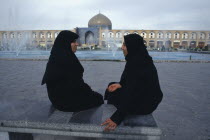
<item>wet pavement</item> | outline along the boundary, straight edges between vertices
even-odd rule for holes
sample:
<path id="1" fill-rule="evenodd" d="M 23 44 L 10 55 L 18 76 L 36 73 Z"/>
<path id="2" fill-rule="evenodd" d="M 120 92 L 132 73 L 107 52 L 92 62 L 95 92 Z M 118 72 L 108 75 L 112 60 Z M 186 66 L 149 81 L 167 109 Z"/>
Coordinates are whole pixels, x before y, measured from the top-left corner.
<path id="1" fill-rule="evenodd" d="M 189 140 L 210 139 L 210 73 L 210 63 L 174 63 L 165 62 L 161 63 L 155 63 L 159 76 L 160 83 L 164 96 L 163 100 L 153 115 L 158 125 L 163 131 L 162 139 L 165 140 Z M 47 61 L 36 61 L 0 60 L 0 104 L 3 102 L 8 102 L 12 100 L 48 101 L 46 87 L 41 85 L 42 77 L 44 73 Z M 95 61 L 83 61 L 81 62 L 85 69 L 84 78 L 85 82 L 89 84 L 92 88 L 94 90 L 102 94 L 104 94 L 107 84 L 112 81 L 119 81 L 122 72 L 125 64 L 125 62 Z"/>

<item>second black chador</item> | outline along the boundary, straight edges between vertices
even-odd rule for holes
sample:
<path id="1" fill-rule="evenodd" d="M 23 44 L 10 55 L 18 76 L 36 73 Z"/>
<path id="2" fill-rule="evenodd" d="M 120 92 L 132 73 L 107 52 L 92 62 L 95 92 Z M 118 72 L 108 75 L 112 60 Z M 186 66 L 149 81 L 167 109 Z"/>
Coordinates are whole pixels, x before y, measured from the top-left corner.
<path id="1" fill-rule="evenodd" d="M 79 37 L 77 34 L 70 31 L 61 31 L 57 37 L 55 41 L 47 64 L 45 73 L 42 81 L 42 85 L 46 83 L 47 86 L 48 96 L 54 107 L 62 111 L 69 111 L 71 112 L 84 110 L 93 107 L 103 104 L 103 100 L 100 94 L 95 92 L 84 82 L 83 77 L 84 68 L 83 68 L 78 59 L 74 53 L 71 49 L 71 43 L 75 41 Z"/>
<path id="2" fill-rule="evenodd" d="M 144 44 L 142 37 L 136 34 L 132 34 L 124 36 L 124 42 L 126 46 L 128 53 L 125 58 L 126 60 L 126 64 L 119 83 L 123 87 L 119 89 L 110 94 L 106 89 L 105 98 L 108 98 L 108 103 L 114 104 L 117 108 L 117 111 L 110 117 L 115 123 L 119 124 L 127 114 L 141 114 L 143 115 L 152 113 L 156 109 L 158 105 L 161 101 L 163 96 L 159 83 L 157 71 L 152 59 L 149 55 Z"/>

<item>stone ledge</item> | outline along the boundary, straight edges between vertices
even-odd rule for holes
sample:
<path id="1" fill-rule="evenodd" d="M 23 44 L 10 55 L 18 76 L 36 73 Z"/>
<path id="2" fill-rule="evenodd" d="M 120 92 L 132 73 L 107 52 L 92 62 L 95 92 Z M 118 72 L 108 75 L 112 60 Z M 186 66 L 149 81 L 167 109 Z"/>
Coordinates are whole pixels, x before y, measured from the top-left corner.
<path id="1" fill-rule="evenodd" d="M 48 123 L 23 121 L 1 121 L 0 131 L 16 132 L 20 132 L 35 133 L 39 132 L 43 134 L 49 134 L 44 132 L 46 131 L 45 130 L 50 132 L 51 131 L 58 131 L 58 133 L 62 132 L 66 132 L 67 136 L 68 134 L 68 132 L 89 133 L 94 133 L 113 134 L 132 135 L 150 135 L 157 136 L 161 135 L 161 131 L 159 128 L 149 127 L 145 127 L 143 126 L 139 127 L 119 126 L 115 131 L 105 132 L 103 131 L 104 127 L 98 125 L 88 124 L 78 124 L 74 123 L 68 124 Z"/>
<path id="2" fill-rule="evenodd" d="M 113 131 L 108 132 L 104 132 L 104 126 L 100 126 L 100 124 L 112 115 L 117 109 L 112 105 L 103 104 L 101 106 L 78 112 L 65 112 L 59 111 L 54 109 L 50 103 L 45 101 L 29 101 L 25 100 L 13 101 L 12 100 L 7 102 L 1 102 L 0 111 L 0 131 L 5 132 L 29 133 L 34 134 L 64 135 L 65 136 L 89 137 L 96 138 L 113 138 L 136 139 L 159 139 L 162 132 L 157 126 L 152 114 L 146 115 L 133 115 L 127 116 L 123 122 Z"/>

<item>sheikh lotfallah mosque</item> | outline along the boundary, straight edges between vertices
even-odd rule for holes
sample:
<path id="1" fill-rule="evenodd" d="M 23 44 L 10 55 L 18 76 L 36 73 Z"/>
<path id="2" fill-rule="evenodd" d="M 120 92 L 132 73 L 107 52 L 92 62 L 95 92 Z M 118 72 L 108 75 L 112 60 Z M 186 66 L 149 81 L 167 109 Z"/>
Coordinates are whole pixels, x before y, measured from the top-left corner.
<path id="1" fill-rule="evenodd" d="M 123 36 L 128 34 L 135 33 L 140 35 L 144 38 L 144 42 L 147 48 L 154 49 L 160 48 L 164 46 L 166 48 L 182 48 L 186 49 L 191 48 L 197 48 L 210 50 L 210 31 L 198 30 L 145 30 L 141 29 L 131 30 L 120 30 L 112 29 L 112 23 L 110 19 L 103 14 L 99 13 L 91 18 L 88 23 L 88 27 L 77 27 L 71 30 L 72 31 L 77 33 L 80 37 L 78 40 L 78 42 L 81 47 L 92 46 L 96 46 L 100 48 L 106 47 L 106 40 L 113 40 L 118 43 L 123 43 Z M 19 40 L 23 40 L 25 34 L 29 40 L 27 46 L 29 50 L 34 48 L 45 49 L 50 49 L 52 46 L 56 37 L 61 30 L 23 30 L 19 31 L 0 31 L 0 50 L 8 50 L 8 43 L 15 39 L 17 44 Z"/>

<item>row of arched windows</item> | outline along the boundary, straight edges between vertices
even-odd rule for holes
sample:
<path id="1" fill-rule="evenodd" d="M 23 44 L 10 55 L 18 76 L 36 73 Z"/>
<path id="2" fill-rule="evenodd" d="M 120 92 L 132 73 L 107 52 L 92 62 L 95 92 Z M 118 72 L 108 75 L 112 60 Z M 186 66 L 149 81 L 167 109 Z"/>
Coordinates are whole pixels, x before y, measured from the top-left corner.
<path id="1" fill-rule="evenodd" d="M 161 32 L 158 32 L 156 35 L 154 32 L 150 32 L 148 35 L 146 32 L 142 32 L 140 35 L 144 38 L 148 38 L 147 37 L 151 39 L 154 39 L 155 37 L 160 39 L 163 38 L 167 38 L 169 39 L 173 37 L 175 39 L 197 39 L 198 36 L 198 39 L 204 39 L 206 38 L 206 34 L 204 33 L 194 33 L 196 32 L 190 33 L 185 33 L 181 34 L 178 32 L 177 32 L 172 35 L 172 33 L 170 32 L 165 33 L 165 34 Z M 113 32 L 108 32 L 110 33 L 102 33 L 102 38 L 122 38 L 124 34 L 125 35 L 127 35 L 131 33 L 129 32 L 124 32 L 126 33 L 118 32 L 114 34 Z M 207 36 L 207 39 L 210 39 L 210 32 Z M 138 32 L 133 32 L 136 34 L 138 34 Z"/>
<path id="2" fill-rule="evenodd" d="M 39 33 L 33 32 L 31 36 L 33 38 L 39 38 L 43 39 L 46 38 L 50 39 L 53 38 L 53 35 L 55 39 L 59 33 L 60 32 L 52 33 L 51 32 L 45 33 L 41 32 Z M 24 37 L 25 34 L 23 33 L 16 33 L 12 32 L 12 33 L 7 34 L 9 33 L 3 33 L 3 38 L 20 38 Z"/>
<path id="3" fill-rule="evenodd" d="M 200 33 L 193 32 L 191 33 L 185 33 L 179 34 L 181 33 L 177 32 L 172 35 L 172 33 L 170 32 L 166 32 L 165 34 L 161 32 L 158 32 L 157 34 L 154 32 L 150 32 L 149 34 L 145 32 L 141 32 L 140 35 L 144 38 L 148 38 L 152 39 L 156 38 L 161 39 L 165 38 L 170 39 L 172 38 L 177 39 L 210 39 L 210 33 L 206 34 L 202 32 Z M 50 39 L 52 38 L 56 38 L 59 33 L 60 32 L 53 33 L 49 32 L 45 33 L 41 32 L 40 33 L 32 32 L 31 37 L 35 39 L 36 38 L 44 39 L 46 38 Z M 129 32 L 123 32 L 125 33 L 119 32 L 115 33 L 111 32 L 107 33 L 102 33 L 102 38 L 119 38 L 119 39 L 123 37 L 123 35 L 127 35 L 131 33 Z M 20 38 L 24 37 L 25 34 L 23 33 L 19 33 L 12 32 L 10 33 L 3 33 L 3 38 Z M 137 32 L 132 32 L 137 34 L 139 33 Z"/>

